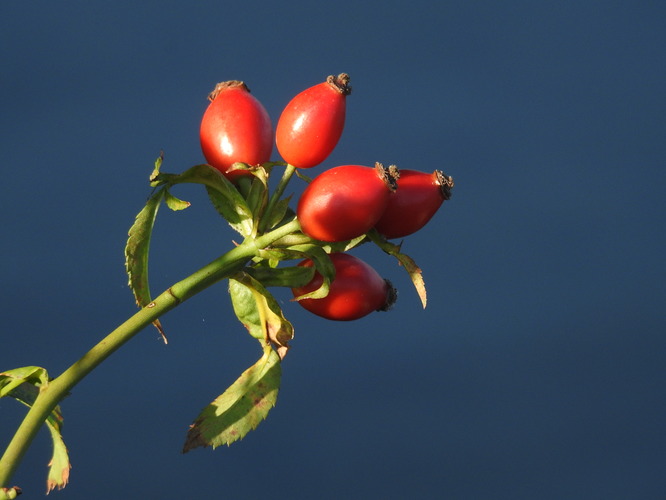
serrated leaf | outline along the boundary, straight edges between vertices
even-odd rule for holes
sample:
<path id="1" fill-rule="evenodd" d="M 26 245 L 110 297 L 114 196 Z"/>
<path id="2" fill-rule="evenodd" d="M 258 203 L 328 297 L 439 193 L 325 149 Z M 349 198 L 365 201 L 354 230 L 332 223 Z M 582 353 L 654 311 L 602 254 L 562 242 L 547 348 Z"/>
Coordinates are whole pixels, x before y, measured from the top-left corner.
<path id="1" fill-rule="evenodd" d="M 427 303 L 427 297 L 424 279 L 422 276 L 422 271 L 413 259 L 407 255 L 401 252 L 401 246 L 391 243 L 374 230 L 368 232 L 368 237 L 379 247 L 386 253 L 396 258 L 408 273 L 413 284 L 421 301 L 423 308 L 425 308 Z"/>
<path id="2" fill-rule="evenodd" d="M 160 204 L 166 193 L 166 188 L 161 188 L 152 195 L 137 216 L 128 233 L 128 238 L 125 250 L 125 265 L 128 276 L 128 284 L 134 295 L 138 307 L 146 307 L 152 300 L 149 287 L 148 272 L 148 260 L 151 238 L 155 220 Z M 159 320 L 155 320 L 153 324 L 157 328 L 166 344 L 167 339 Z"/>
<path id="3" fill-rule="evenodd" d="M 229 291 L 235 314 L 251 335 L 256 338 L 264 345 L 271 343 L 275 346 L 281 359 L 285 356 L 289 348 L 288 343 L 293 337 L 294 329 L 290 322 L 285 318 L 279 305 L 270 292 L 257 280 L 245 272 L 241 272 L 229 279 Z"/>
<path id="4" fill-rule="evenodd" d="M 41 392 L 48 386 L 48 375 L 45 369 L 40 367 L 29 366 L 0 373 L 0 397 L 9 396 L 29 407 L 33 405 Z M 63 417 L 59 406 L 56 406 L 48 416 L 45 423 L 50 433 L 53 443 L 53 454 L 49 464 L 49 471 L 47 479 L 47 494 L 55 488 L 61 489 L 65 487 L 68 482 L 69 474 L 71 467 L 66 447 L 61 435 Z"/>
<path id="5" fill-rule="evenodd" d="M 127 243 L 125 249 L 125 265 L 130 287 L 135 297 L 137 304 L 141 307 L 145 306 L 151 302 L 148 275 L 148 260 L 151 237 L 155 219 L 161 202 L 165 195 L 166 190 L 162 188 L 155 192 L 148 200 L 146 204 L 136 217 L 134 223 L 129 230 Z"/>
<path id="6" fill-rule="evenodd" d="M 167 206 L 173 211 L 179 211 L 188 208 L 192 203 L 180 199 L 176 197 L 167 190 L 166 189 L 165 196 L 165 201 Z"/>
<path id="7" fill-rule="evenodd" d="M 233 184 L 222 174 L 212 166 L 204 164 L 192 167 L 181 174 L 169 179 L 169 186 L 181 183 L 191 183 L 202 184 L 206 186 L 210 198 L 215 208 L 235 230 L 245 237 L 249 236 L 253 231 L 252 213 L 244 199 Z"/>
<path id="8" fill-rule="evenodd" d="M 216 210 L 227 222 L 231 227 L 233 229 L 242 235 L 250 234 L 252 227 L 252 222 L 251 218 L 244 215 L 240 215 L 232 200 L 225 196 L 217 190 L 208 186 L 205 186 L 210 200 L 213 206 Z"/>
<path id="9" fill-rule="evenodd" d="M 184 453 L 198 447 L 228 445 L 244 437 L 250 431 L 256 428 L 276 403 L 281 379 L 281 371 L 280 356 L 269 346 L 265 346 L 263 355 L 258 362 L 244 372 L 227 390 L 203 410 L 189 429 L 183 449 Z"/>
<path id="10" fill-rule="evenodd" d="M 53 452 L 52 457 L 48 465 L 49 469 L 47 480 L 47 494 L 54 489 L 63 489 L 67 484 L 69 480 L 69 475 L 71 467 L 67 450 L 61 434 L 62 420 L 61 414 L 60 419 L 55 424 L 54 419 L 49 418 L 46 423 L 51 435 L 53 443 Z"/>

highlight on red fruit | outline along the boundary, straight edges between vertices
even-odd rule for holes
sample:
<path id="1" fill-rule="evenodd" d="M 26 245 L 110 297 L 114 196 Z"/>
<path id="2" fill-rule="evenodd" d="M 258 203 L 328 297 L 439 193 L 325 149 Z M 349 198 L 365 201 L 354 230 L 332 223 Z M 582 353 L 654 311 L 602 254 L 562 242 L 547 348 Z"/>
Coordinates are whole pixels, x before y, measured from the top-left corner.
<path id="1" fill-rule="evenodd" d="M 395 185 L 395 179 L 398 169 L 394 166 L 386 168 L 378 162 L 374 168 L 360 165 L 345 165 L 332 168 L 323 172 L 308 185 L 301 196 L 296 211 L 303 232 L 312 238 L 323 241 L 332 242 L 348 240 L 364 234 L 373 228 L 385 211 Z"/>
<path id="2" fill-rule="evenodd" d="M 346 321 L 358 319 L 369 314 L 374 311 L 386 311 L 393 305 L 397 297 L 397 293 L 389 281 L 382 278 L 375 269 L 361 259 L 346 253 L 331 253 L 330 257 L 335 269 L 335 277 L 330 286 L 328 295 L 322 298 L 314 299 L 309 298 L 297 301 L 305 309 L 321 317 L 331 320 Z M 291 289 L 295 298 L 318 289 L 322 285 L 323 279 L 319 272 L 315 272 L 313 279 L 307 285 Z M 299 266 L 311 267 L 313 263 L 310 259 L 300 262 Z"/>
<path id="3" fill-rule="evenodd" d="M 387 238 L 398 238 L 410 235 L 416 232 L 426 225 L 438 210 L 444 201 L 450 198 L 453 185 L 453 179 L 437 170 L 431 173 L 402 169 L 397 182 L 397 188 L 390 198 L 383 214 L 375 226 L 376 230 Z"/>
<path id="4" fill-rule="evenodd" d="M 271 120 L 265 108 L 250 92 L 244 82 L 232 80 L 218 84 L 209 96 L 210 103 L 203 116 L 200 127 L 200 140 L 202 151 L 207 162 L 232 180 L 243 175 L 250 175 L 246 171 L 240 170 L 228 171 L 236 161 L 252 165 L 258 165 L 270 160 L 273 144 L 273 132 Z"/>
<path id="5" fill-rule="evenodd" d="M 331 75 L 326 81 L 304 90 L 293 98 L 284 109 L 278 121 L 276 129 L 276 142 L 277 148 L 284 161 L 298 168 L 309 168 L 320 164 L 328 157 L 338 143 L 344 127 L 346 111 L 346 96 L 351 93 L 351 88 L 348 84 L 350 79 L 349 75 L 342 73 L 336 77 Z"/>

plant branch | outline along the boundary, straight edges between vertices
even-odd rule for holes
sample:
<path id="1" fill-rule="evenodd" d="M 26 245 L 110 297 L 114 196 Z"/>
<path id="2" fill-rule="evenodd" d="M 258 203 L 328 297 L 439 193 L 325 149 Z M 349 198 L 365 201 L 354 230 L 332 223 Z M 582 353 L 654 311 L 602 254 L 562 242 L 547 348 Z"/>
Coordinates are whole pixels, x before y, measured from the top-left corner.
<path id="1" fill-rule="evenodd" d="M 101 363 L 139 332 L 158 318 L 201 291 L 219 281 L 232 275 L 263 248 L 270 246 L 274 241 L 300 229 L 299 222 L 295 219 L 290 222 L 254 240 L 249 239 L 184 279 L 176 283 L 163 292 L 150 303 L 138 311 L 109 334 L 43 389 L 21 423 L 0 460 L 0 487 L 7 486 L 29 446 L 50 413 L 69 392 L 76 385 Z"/>

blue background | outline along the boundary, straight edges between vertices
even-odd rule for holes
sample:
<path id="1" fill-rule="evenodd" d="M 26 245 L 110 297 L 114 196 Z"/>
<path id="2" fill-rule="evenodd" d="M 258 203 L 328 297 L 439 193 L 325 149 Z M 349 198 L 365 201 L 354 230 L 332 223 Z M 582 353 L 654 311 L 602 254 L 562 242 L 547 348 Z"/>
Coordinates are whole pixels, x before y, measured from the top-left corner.
<path id="1" fill-rule="evenodd" d="M 58 374 L 136 309 L 124 275 L 123 252 L 127 230 L 150 192 L 147 179 L 159 150 L 165 150 L 164 171 L 179 172 L 202 161 L 197 131 L 208 93 L 217 81 L 243 79 L 275 120 L 292 95 L 334 73 L 349 72 L 353 86 L 343 138 L 325 165 L 384 162 L 421 170 L 442 169 L 456 180 L 454 195 L 425 230 L 407 239 L 402 248 L 422 266 L 429 291 L 429 306 L 424 312 L 403 271 L 387 256 L 368 248 L 358 252 L 401 289 L 395 310 L 346 324 L 321 321 L 279 295 L 297 334 L 286 360 L 278 404 L 255 432 L 228 448 L 179 453 L 188 427 L 199 411 L 260 356 L 260 349 L 234 317 L 222 283 L 162 318 L 171 342 L 166 347 L 153 329 L 147 329 L 82 382 L 62 405 L 72 463 L 71 484 L 53 498 L 96 499 L 248 498 L 655 499 L 666 496 L 666 383 L 666 254 L 664 186 L 666 182 L 666 4 L 660 1 L 559 1 L 185 2 L 136 2 L 1 2 L 0 11 L 0 206 L 1 212 L 0 369 L 36 364 Z M 194 204 L 183 213 L 159 212 L 151 257 L 151 285 L 156 293 L 227 250 L 235 236 L 209 205 L 202 189 L 189 185 L 176 193 Z M 50 448 L 48 434 L 41 433 L 12 482 L 23 487 L 26 499 L 42 497 Z M 13 400 L 0 399 L 0 444 L 5 444 L 25 410 Z"/>

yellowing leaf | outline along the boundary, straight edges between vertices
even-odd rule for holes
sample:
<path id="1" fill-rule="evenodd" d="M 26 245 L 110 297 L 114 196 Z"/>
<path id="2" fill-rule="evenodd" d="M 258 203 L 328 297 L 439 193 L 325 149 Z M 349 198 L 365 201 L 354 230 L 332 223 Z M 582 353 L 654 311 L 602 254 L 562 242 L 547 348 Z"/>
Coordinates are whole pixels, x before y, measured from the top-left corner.
<path id="1" fill-rule="evenodd" d="M 9 396 L 30 407 L 35 403 L 41 391 L 45 390 L 48 385 L 48 375 L 45 369 L 40 367 L 31 366 L 11 370 L 0 373 L 0 397 Z M 49 471 L 47 481 L 47 494 L 55 488 L 62 489 L 67 484 L 71 467 L 67 451 L 61 433 L 63 418 L 60 407 L 56 406 L 48 416 L 45 423 L 51 435 L 53 443 L 53 454 L 49 466 Z"/>
<path id="2" fill-rule="evenodd" d="M 63 489 L 68 483 L 71 466 L 68 455 L 67 449 L 61 435 L 62 418 L 56 423 L 50 419 L 46 423 L 51 435 L 53 443 L 53 453 L 52 458 L 48 465 L 49 469 L 47 480 L 47 494 L 56 488 Z"/>
<path id="3" fill-rule="evenodd" d="M 165 201 L 167 206 L 173 211 L 179 211 L 188 208 L 192 204 L 189 202 L 178 198 L 172 194 L 167 190 L 165 193 Z"/>
<path id="4" fill-rule="evenodd" d="M 280 356 L 269 346 L 265 346 L 263 355 L 258 362 L 248 369 L 221 395 L 205 408 L 191 426 L 186 438 L 183 450 L 184 453 L 198 447 L 228 445 L 244 437 L 250 431 L 256 428 L 276 403 L 281 377 Z"/>
<path id="5" fill-rule="evenodd" d="M 241 272 L 229 280 L 229 290 L 234 310 L 238 318 L 252 336 L 256 338 L 264 345 L 271 343 L 275 346 L 281 359 L 285 356 L 289 347 L 288 343 L 293 337 L 294 329 L 290 322 L 285 318 L 279 305 L 272 295 L 262 284 L 247 273 Z"/>

